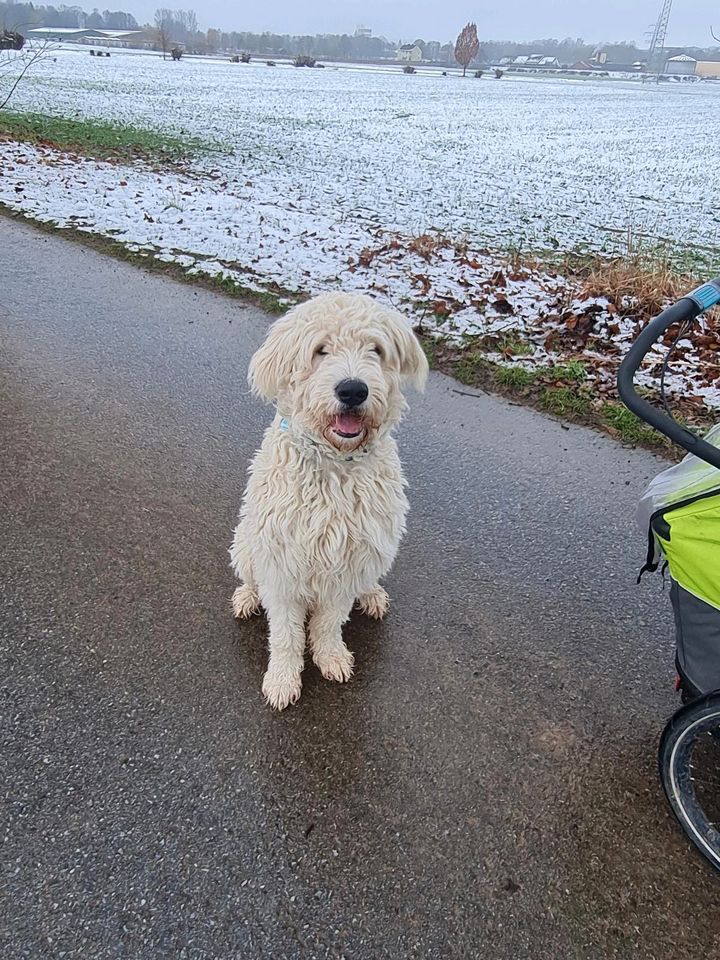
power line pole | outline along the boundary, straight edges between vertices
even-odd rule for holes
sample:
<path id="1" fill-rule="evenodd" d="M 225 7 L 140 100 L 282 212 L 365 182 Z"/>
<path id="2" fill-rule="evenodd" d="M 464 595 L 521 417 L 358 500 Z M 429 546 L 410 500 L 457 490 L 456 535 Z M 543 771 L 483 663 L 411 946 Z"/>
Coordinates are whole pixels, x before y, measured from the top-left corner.
<path id="1" fill-rule="evenodd" d="M 659 76 L 663 69 L 664 64 L 663 60 L 664 48 L 673 0 L 663 0 L 663 6 L 659 17 L 655 25 L 649 50 L 647 68 L 649 72 L 655 72 Z"/>

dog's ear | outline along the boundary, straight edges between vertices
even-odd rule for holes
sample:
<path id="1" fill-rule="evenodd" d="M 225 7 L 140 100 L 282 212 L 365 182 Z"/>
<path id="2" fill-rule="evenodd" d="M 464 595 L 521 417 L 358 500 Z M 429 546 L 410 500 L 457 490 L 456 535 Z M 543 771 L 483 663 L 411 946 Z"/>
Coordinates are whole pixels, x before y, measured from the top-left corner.
<path id="1" fill-rule="evenodd" d="M 294 323 L 292 312 L 274 323 L 271 327 L 264 342 L 251 358 L 248 374 L 248 380 L 253 393 L 269 402 L 276 400 L 281 392 L 289 385 L 292 377 L 293 353 L 292 334 Z"/>
<path id="2" fill-rule="evenodd" d="M 399 361 L 399 370 L 404 381 L 419 391 L 423 391 L 426 383 L 429 367 L 426 355 L 417 337 L 406 319 L 400 313 L 393 313 L 391 320 L 391 336 Z"/>

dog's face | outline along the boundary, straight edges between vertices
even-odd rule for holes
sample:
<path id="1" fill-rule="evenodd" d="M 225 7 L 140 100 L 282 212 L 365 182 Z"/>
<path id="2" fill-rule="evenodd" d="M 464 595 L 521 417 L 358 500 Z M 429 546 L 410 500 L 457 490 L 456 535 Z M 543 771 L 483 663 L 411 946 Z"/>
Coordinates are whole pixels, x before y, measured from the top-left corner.
<path id="1" fill-rule="evenodd" d="M 366 296 L 347 294 L 325 294 L 296 307 L 273 325 L 265 342 L 252 358 L 248 379 L 254 391 L 269 401 L 276 401 L 281 412 L 320 442 L 344 453 L 351 453 L 387 432 L 401 417 L 406 405 L 402 393 L 405 383 L 422 390 L 429 366 L 421 346 L 403 317 Z"/>

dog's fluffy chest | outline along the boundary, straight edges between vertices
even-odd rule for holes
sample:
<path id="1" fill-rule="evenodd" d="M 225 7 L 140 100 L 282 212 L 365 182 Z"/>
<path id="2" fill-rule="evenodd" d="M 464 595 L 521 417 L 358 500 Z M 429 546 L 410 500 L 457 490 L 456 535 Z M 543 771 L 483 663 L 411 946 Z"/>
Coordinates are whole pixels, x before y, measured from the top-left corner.
<path id="1" fill-rule="evenodd" d="M 380 476 L 363 462 L 320 469 L 299 483 L 299 498 L 302 505 L 300 511 L 290 510 L 285 519 L 290 529 L 295 527 L 297 535 L 307 542 L 336 540 L 339 549 L 349 552 L 368 541 L 374 542 L 393 537 L 399 513 L 404 513 L 405 505 L 402 476 L 386 470 Z"/>
<path id="2" fill-rule="evenodd" d="M 383 450 L 354 462 L 334 461 L 322 456 L 308 457 L 292 448 L 288 442 L 263 446 L 253 466 L 251 483 L 258 533 L 258 541 L 268 545 L 274 552 L 273 560 L 293 572 L 293 578 L 315 583 L 319 579 L 335 576 L 342 570 L 353 570 L 353 588 L 360 592 L 365 582 L 372 583 L 387 572 L 393 561 L 403 532 L 408 505 L 404 490 L 404 480 L 394 442 L 388 437 Z"/>

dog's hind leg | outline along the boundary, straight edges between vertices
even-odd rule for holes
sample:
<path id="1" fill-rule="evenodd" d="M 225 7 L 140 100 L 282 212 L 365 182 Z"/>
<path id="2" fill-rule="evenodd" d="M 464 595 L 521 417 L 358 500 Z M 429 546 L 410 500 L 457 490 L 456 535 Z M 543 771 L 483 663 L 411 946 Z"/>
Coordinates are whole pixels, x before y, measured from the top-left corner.
<path id="1" fill-rule="evenodd" d="M 390 599 L 386 591 L 377 583 L 371 590 L 363 594 L 358 597 L 357 604 L 360 610 L 367 615 L 375 619 L 382 619 L 389 609 Z"/>
<path id="2" fill-rule="evenodd" d="M 349 680 L 353 673 L 354 657 L 342 639 L 342 625 L 348 620 L 352 604 L 352 597 L 345 602 L 335 600 L 318 603 L 312 614 L 308 625 L 310 646 L 313 660 L 325 678 L 342 682 Z"/>
<path id="3" fill-rule="evenodd" d="M 248 619 L 260 612 L 261 604 L 254 573 L 252 561 L 247 544 L 246 532 L 242 521 L 236 528 L 232 545 L 230 549 L 231 565 L 236 575 L 244 582 L 233 593 L 231 601 L 234 616 L 238 619 Z"/>

